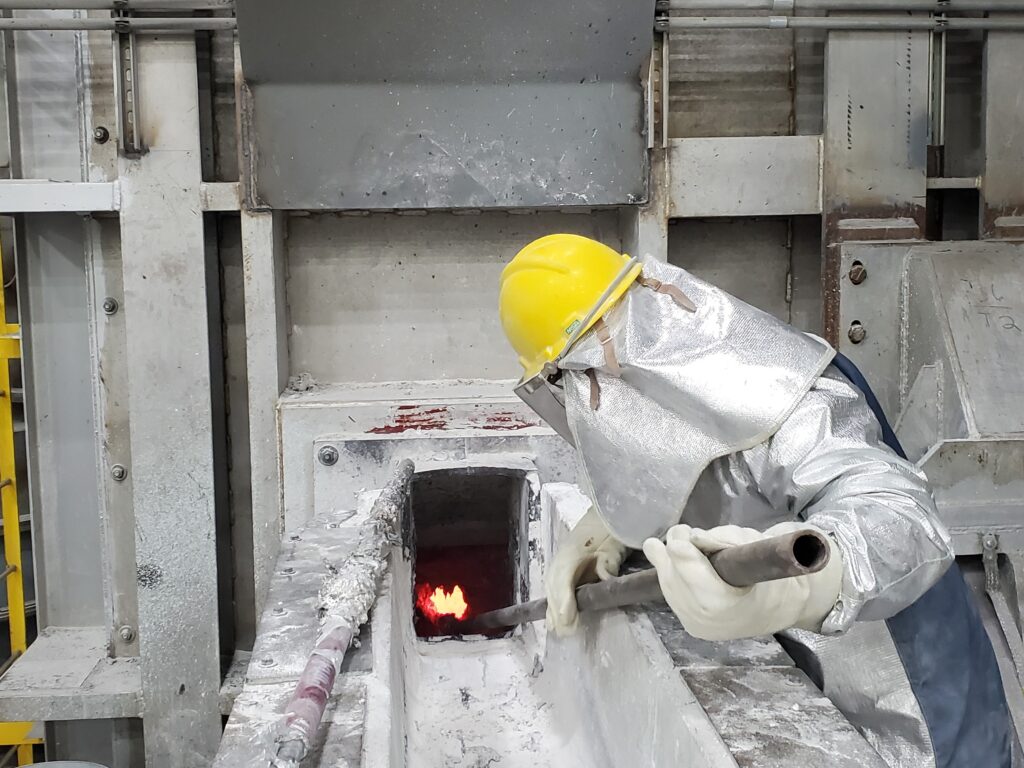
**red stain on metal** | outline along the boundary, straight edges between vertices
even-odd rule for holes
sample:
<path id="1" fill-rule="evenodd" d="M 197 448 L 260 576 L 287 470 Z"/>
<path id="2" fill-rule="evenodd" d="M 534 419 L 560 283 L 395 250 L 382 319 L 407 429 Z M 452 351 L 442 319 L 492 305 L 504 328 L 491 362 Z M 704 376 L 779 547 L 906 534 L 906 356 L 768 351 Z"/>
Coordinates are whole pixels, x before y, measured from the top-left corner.
<path id="1" fill-rule="evenodd" d="M 446 429 L 449 425 L 450 410 L 444 407 L 426 408 L 405 405 L 397 407 L 393 423 L 372 428 L 366 431 L 372 434 L 396 434 L 411 430 L 415 431 L 436 430 Z"/>
<path id="2" fill-rule="evenodd" d="M 522 416 L 509 412 L 498 412 L 500 413 L 488 414 L 485 418 L 484 423 L 478 425 L 481 429 L 493 431 L 513 431 L 538 426 L 535 422 L 526 421 Z"/>

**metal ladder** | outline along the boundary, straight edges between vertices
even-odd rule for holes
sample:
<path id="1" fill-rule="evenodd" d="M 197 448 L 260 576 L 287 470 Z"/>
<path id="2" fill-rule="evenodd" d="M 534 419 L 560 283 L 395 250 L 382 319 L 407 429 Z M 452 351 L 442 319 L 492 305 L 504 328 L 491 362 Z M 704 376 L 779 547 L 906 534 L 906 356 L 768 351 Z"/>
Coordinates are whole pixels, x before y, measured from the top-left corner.
<path id="1" fill-rule="evenodd" d="M 15 431 L 10 374 L 10 362 L 21 358 L 20 325 L 7 322 L 2 261 L 0 259 L 0 504 L 2 508 L 2 527 L 5 567 L 0 573 L 6 583 L 11 656 L 0 666 L 1 678 L 27 649 L 26 608 L 21 552 L 21 523 L 19 512 L 16 476 L 15 445 Z M 16 753 L 18 766 L 33 763 L 33 745 L 42 743 L 42 739 L 31 735 L 37 724 L 29 722 L 0 722 L 0 766 L 5 766 Z"/>

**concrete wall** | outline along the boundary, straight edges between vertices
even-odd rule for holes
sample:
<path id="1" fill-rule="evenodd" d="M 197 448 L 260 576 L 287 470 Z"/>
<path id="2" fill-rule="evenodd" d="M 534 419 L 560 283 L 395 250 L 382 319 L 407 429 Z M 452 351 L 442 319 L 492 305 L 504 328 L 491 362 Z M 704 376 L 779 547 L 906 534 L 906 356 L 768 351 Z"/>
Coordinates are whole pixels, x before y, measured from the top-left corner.
<path id="1" fill-rule="evenodd" d="M 821 333 L 820 282 L 820 218 L 815 216 L 734 219 L 676 220 L 669 226 L 669 261 L 720 287 L 747 302 L 803 329 Z"/>
<path id="2" fill-rule="evenodd" d="M 585 214 L 542 213 L 526 215 L 495 213 L 468 215 L 437 213 L 419 216 L 382 214 L 358 217 L 336 215 L 294 216 L 288 220 L 287 250 L 291 373 L 309 372 L 319 382 L 391 381 L 451 378 L 516 378 L 521 372 L 501 330 L 497 308 L 498 281 L 502 267 L 527 241 L 559 230 L 587 235 L 621 248 L 616 212 Z"/>

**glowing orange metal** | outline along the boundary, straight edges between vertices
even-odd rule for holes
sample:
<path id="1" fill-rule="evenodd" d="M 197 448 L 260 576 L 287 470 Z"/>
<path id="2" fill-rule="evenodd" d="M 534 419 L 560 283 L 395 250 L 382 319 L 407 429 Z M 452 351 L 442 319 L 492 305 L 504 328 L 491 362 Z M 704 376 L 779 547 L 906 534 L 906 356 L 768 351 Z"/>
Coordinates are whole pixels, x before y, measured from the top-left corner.
<path id="1" fill-rule="evenodd" d="M 450 592 L 439 586 L 432 590 L 430 584 L 421 584 L 417 590 L 417 604 L 424 615 L 433 622 L 443 616 L 452 616 L 457 619 L 463 619 L 468 611 L 469 605 L 464 596 L 461 586 L 455 585 Z"/>

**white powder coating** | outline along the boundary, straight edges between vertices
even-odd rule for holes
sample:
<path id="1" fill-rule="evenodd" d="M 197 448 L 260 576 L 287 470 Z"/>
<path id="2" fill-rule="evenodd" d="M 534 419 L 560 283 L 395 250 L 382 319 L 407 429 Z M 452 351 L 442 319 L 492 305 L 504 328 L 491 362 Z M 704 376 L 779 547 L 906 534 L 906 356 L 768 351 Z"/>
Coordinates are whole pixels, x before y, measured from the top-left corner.
<path id="1" fill-rule="evenodd" d="M 369 612 L 375 601 L 386 569 L 388 552 L 399 543 L 396 527 L 402 510 L 407 503 L 406 487 L 413 470 L 413 463 L 406 461 L 399 466 L 393 479 L 374 501 L 369 521 L 361 528 L 358 542 L 352 552 L 342 563 L 329 567 L 333 575 L 326 579 L 320 590 L 318 611 L 321 621 L 320 642 L 340 626 L 347 627 L 355 631 L 368 620 Z"/>
<path id="2" fill-rule="evenodd" d="M 571 725 L 578 715 L 553 702 L 538 651 L 521 636 L 504 639 L 470 642 L 419 643 L 419 682 L 407 693 L 408 741 L 407 765 L 411 768 L 592 768 L 604 765 L 606 761 L 593 754 L 582 729 Z"/>

